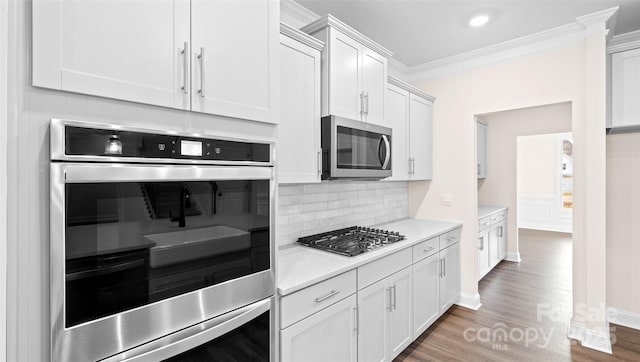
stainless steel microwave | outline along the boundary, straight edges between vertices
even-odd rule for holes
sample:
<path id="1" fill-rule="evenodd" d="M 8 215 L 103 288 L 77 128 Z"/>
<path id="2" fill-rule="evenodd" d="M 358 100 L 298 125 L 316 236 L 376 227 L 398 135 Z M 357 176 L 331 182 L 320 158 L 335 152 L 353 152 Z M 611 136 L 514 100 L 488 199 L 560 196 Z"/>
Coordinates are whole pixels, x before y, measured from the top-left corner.
<path id="1" fill-rule="evenodd" d="M 392 129 L 390 128 L 331 115 L 321 118 L 322 174 L 322 179 L 381 179 L 392 175 L 391 164 L 391 153 Z"/>

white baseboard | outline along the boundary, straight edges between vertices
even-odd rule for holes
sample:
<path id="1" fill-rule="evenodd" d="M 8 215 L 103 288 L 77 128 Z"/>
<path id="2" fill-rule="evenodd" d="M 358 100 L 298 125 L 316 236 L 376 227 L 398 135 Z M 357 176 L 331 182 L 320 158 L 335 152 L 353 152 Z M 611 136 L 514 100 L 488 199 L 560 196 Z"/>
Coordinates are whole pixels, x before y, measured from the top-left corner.
<path id="1" fill-rule="evenodd" d="M 522 261 L 519 252 L 508 252 L 506 257 L 505 260 L 513 262 L 518 262 L 518 263 Z"/>
<path id="2" fill-rule="evenodd" d="M 466 293 L 461 293 L 460 297 L 456 305 L 458 305 L 465 308 L 475 310 L 477 311 L 481 306 L 480 295 L 477 293 L 474 295 Z"/>
<path id="3" fill-rule="evenodd" d="M 630 328 L 637 329 L 635 330 L 640 330 L 640 314 L 630 312 L 622 310 L 615 308 L 609 308 L 609 322 Z"/>
<path id="4" fill-rule="evenodd" d="M 577 322 L 572 319 L 569 326 L 568 335 L 569 338 L 574 339 L 579 341 L 583 341 L 585 335 L 586 327 L 583 323 L 579 322 Z"/>
<path id="5" fill-rule="evenodd" d="M 572 318 L 568 333 L 568 337 L 579 341 L 583 347 L 589 348 L 595 350 L 608 354 L 612 354 L 611 338 L 609 333 L 604 333 L 601 331 L 587 329 L 585 324 L 575 321 Z"/>
<path id="6" fill-rule="evenodd" d="M 612 349 L 611 338 L 609 332 L 605 333 L 601 331 L 586 329 L 584 335 L 584 339 L 581 343 L 583 347 L 585 347 L 609 354 L 612 354 Z"/>

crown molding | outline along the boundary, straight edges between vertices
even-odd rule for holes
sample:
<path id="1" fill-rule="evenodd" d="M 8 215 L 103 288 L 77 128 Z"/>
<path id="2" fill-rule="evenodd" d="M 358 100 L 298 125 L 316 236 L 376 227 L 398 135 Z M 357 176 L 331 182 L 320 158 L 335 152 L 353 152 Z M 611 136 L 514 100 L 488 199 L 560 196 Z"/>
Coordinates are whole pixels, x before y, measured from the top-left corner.
<path id="1" fill-rule="evenodd" d="M 321 41 L 285 23 L 280 23 L 280 34 L 284 35 L 297 41 L 313 48 L 317 50 L 322 51 L 325 44 Z"/>
<path id="2" fill-rule="evenodd" d="M 319 19 L 321 17 L 314 12 L 296 2 L 292 0 L 280 0 L 280 5 L 281 17 L 283 21 L 289 24 L 294 28 L 298 29 Z"/>
<path id="3" fill-rule="evenodd" d="M 582 16 L 576 17 L 576 22 L 582 26 L 587 30 L 587 36 L 594 33 L 596 34 L 608 31 L 607 30 L 608 22 L 612 20 L 614 27 L 615 25 L 616 15 L 619 9 L 619 6 L 614 7 L 603 10 Z"/>
<path id="4" fill-rule="evenodd" d="M 348 36 L 362 44 L 368 48 L 388 58 L 392 57 L 393 53 L 372 40 L 363 34 L 359 32 L 330 14 L 319 19 L 312 23 L 301 28 L 302 31 L 307 33 L 312 34 L 328 27 L 333 28 Z"/>
<path id="5" fill-rule="evenodd" d="M 584 28 L 576 23 L 550 29 L 545 31 L 496 44 L 415 66 L 410 68 L 410 75 L 409 79 L 413 82 L 420 80 L 432 78 L 461 70 L 506 60 L 552 48 L 574 43 L 584 39 Z"/>
<path id="6" fill-rule="evenodd" d="M 393 58 L 388 58 L 388 66 L 390 75 L 393 71 L 393 75 L 397 77 L 402 79 L 406 79 L 409 75 L 410 69 L 408 66 L 396 59 L 392 57 Z"/>
<path id="7" fill-rule="evenodd" d="M 601 34 L 607 34 L 607 25 L 611 25 L 618 10 L 618 6 L 608 9 L 578 17 L 574 23 L 569 24 L 482 48 L 411 67 L 409 78 L 411 82 L 433 78 L 461 70 L 498 62 L 571 44 L 584 40 L 586 36 Z"/>
<path id="8" fill-rule="evenodd" d="M 428 94 L 422 90 L 403 81 L 392 76 L 388 76 L 388 83 L 392 84 L 396 86 L 409 92 L 424 98 L 433 103 L 436 99 L 435 97 Z"/>
<path id="9" fill-rule="evenodd" d="M 620 52 L 637 48 L 640 48 L 640 30 L 627 33 L 613 36 L 607 45 L 607 54 L 611 54 L 613 53 Z"/>

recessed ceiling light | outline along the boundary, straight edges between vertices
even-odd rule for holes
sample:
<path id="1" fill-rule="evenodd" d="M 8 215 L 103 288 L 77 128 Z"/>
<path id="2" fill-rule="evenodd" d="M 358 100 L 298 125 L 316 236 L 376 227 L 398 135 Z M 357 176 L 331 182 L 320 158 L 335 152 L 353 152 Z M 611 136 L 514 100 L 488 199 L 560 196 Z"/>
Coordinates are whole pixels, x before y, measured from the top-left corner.
<path id="1" fill-rule="evenodd" d="M 476 15 L 478 16 L 474 16 L 469 22 L 469 25 L 473 27 L 477 27 L 481 26 L 485 24 L 489 21 L 489 17 L 486 15 Z"/>

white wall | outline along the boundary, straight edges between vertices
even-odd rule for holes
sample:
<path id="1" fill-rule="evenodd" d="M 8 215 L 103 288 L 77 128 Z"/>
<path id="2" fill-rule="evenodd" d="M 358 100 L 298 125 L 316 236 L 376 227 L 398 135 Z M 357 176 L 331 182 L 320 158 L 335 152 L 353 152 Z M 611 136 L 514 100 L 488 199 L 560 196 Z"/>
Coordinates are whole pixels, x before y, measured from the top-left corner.
<path id="1" fill-rule="evenodd" d="M 461 247 L 462 291 L 466 295 L 477 295 L 477 255 L 475 240 L 477 226 L 476 143 L 475 115 L 556 103 L 572 102 L 572 127 L 575 143 L 574 153 L 575 157 L 574 262 L 574 287 L 573 300 L 575 304 L 583 303 L 596 308 L 605 301 L 605 205 L 604 193 L 605 151 L 604 137 L 605 119 L 605 46 L 604 23 L 592 26 L 584 33 L 585 37 L 570 44 L 492 64 L 479 66 L 431 79 L 414 82 L 419 87 L 439 99 L 434 105 L 434 177 L 426 192 L 425 184 L 411 183 L 409 187 L 410 215 L 428 218 L 458 219 L 464 222 Z M 572 321 L 580 327 L 571 335 L 589 345 L 595 343 L 592 339 L 586 341 L 586 331 L 602 332 L 607 328 L 604 313 L 599 313 L 595 321 Z M 453 193 L 454 201 L 452 206 L 439 205 L 441 193 Z"/>
<path id="2" fill-rule="evenodd" d="M 49 196 L 49 135 L 48 126 L 50 118 L 63 118 L 101 122 L 131 126 L 198 133 L 205 135 L 215 135 L 271 140 L 275 139 L 276 126 L 225 118 L 101 98 L 35 88 L 31 86 L 31 1 L 8 1 L 9 17 L 9 74 L 8 85 L 10 115 L 7 126 L 8 168 L 8 198 L 7 247 L 8 270 L 7 361 L 49 361 L 49 355 Z"/>
<path id="3" fill-rule="evenodd" d="M 518 137 L 517 144 L 517 220 L 519 228 L 526 228 L 570 233 L 572 226 L 571 220 L 572 208 L 563 208 L 562 199 L 562 173 L 563 151 L 562 145 L 563 139 L 571 139 L 570 133 L 561 133 Z M 566 120 L 570 123 L 570 112 Z M 567 162 L 572 162 L 571 158 Z"/>
<path id="4" fill-rule="evenodd" d="M 556 192 L 556 182 L 558 159 L 561 155 L 556 155 L 556 134 L 541 134 L 543 135 L 523 136 L 517 138 L 517 185 L 518 195 L 554 195 Z M 570 124 L 570 113 L 568 120 Z"/>
<path id="5" fill-rule="evenodd" d="M 408 217 L 407 182 L 353 181 L 328 181 L 317 184 L 297 185 L 279 185 L 279 196 L 277 234 L 277 243 L 280 247 L 293 244 L 299 237 L 311 235 L 327 231 L 356 225 L 361 226 L 370 226 Z"/>
<path id="6" fill-rule="evenodd" d="M 606 191 L 607 199 L 606 205 L 607 219 L 607 243 L 606 247 L 607 261 L 607 298 L 609 306 L 617 309 L 636 314 L 638 322 L 634 328 L 640 328 L 640 192 L 640 133 L 607 135 L 607 187 Z"/>
<path id="7" fill-rule="evenodd" d="M 555 104 L 500 112 L 483 115 L 479 117 L 487 123 L 487 145 L 486 149 L 487 167 L 487 177 L 483 180 L 478 180 L 478 203 L 482 205 L 500 205 L 509 207 L 508 216 L 509 222 L 507 228 L 508 252 L 508 260 L 519 261 L 517 222 L 519 218 L 518 212 L 517 171 L 517 141 L 519 136 L 540 134 L 565 132 L 571 130 L 571 103 L 565 103 Z M 555 190 L 555 185 L 550 187 Z"/>

